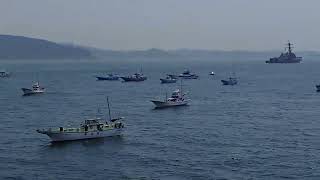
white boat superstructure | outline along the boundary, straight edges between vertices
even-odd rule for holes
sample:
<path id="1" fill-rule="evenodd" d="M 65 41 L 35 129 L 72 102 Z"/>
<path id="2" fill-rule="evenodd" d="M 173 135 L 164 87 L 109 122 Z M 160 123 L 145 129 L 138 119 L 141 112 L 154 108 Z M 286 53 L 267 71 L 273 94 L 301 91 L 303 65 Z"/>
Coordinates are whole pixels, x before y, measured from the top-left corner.
<path id="1" fill-rule="evenodd" d="M 41 87 L 39 83 L 40 82 L 37 82 L 33 84 L 31 89 L 27 88 L 22 88 L 23 93 L 25 93 L 22 95 L 30 95 L 43 93 L 45 92 L 45 88 Z"/>
<path id="2" fill-rule="evenodd" d="M 186 70 L 181 74 L 179 76 L 180 78 L 185 79 L 198 79 L 199 76 L 194 73 L 191 73 L 188 69 Z"/>
<path id="3" fill-rule="evenodd" d="M 180 106 L 187 105 L 188 104 L 188 100 L 184 98 L 186 94 L 183 94 L 180 90 L 179 88 L 172 93 L 171 97 L 167 98 L 163 101 L 159 100 L 151 100 L 151 102 L 153 102 L 155 104 L 156 108 L 162 108 L 169 107 Z"/>
<path id="4" fill-rule="evenodd" d="M 76 140 L 85 139 L 100 138 L 112 136 L 116 136 L 121 135 L 122 129 L 123 131 L 124 126 L 123 122 L 119 121 L 123 118 L 114 119 L 113 118 L 109 124 L 108 122 L 102 123 L 100 122 L 101 118 L 94 118 L 96 119 L 91 119 L 85 120 L 84 124 L 81 124 L 80 127 L 72 128 L 67 128 L 61 127 L 53 129 L 39 130 L 36 131 L 39 133 L 48 135 L 51 139 L 53 141 L 65 141 Z"/>

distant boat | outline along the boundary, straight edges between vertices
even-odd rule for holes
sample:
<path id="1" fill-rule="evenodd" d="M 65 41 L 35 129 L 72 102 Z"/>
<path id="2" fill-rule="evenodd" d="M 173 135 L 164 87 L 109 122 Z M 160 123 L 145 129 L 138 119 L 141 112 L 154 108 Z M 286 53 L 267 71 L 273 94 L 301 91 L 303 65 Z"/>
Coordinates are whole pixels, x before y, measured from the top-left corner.
<path id="1" fill-rule="evenodd" d="M 235 71 L 234 73 L 233 71 L 232 76 L 228 77 L 230 78 L 226 80 L 221 80 L 222 84 L 225 85 L 232 85 L 232 86 L 237 84 L 238 82 L 237 77 L 236 79 Z"/>
<path id="2" fill-rule="evenodd" d="M 122 79 L 126 82 L 131 82 L 129 81 L 138 82 L 148 80 L 146 79 L 148 78 L 141 73 L 135 73 L 135 74 L 130 76 L 126 76 L 120 77 Z"/>
<path id="3" fill-rule="evenodd" d="M 181 91 L 181 89 L 177 89 L 172 93 L 171 97 L 167 98 L 163 101 L 159 100 L 151 100 L 151 101 L 156 107 L 157 108 L 162 108 L 178 106 L 183 106 L 188 104 L 188 100 L 185 99 L 185 93 L 184 95 Z"/>
<path id="4" fill-rule="evenodd" d="M 10 77 L 10 73 L 5 70 L 0 70 L 0 78 Z"/>
<path id="5" fill-rule="evenodd" d="M 237 78 L 233 77 L 231 77 L 227 80 L 222 80 L 220 81 L 224 84 L 222 85 L 236 85 L 238 83 Z"/>
<path id="6" fill-rule="evenodd" d="M 199 76 L 194 73 L 192 73 L 188 70 L 186 70 L 181 74 L 178 76 L 184 79 L 198 79 Z"/>
<path id="7" fill-rule="evenodd" d="M 317 92 L 320 92 L 320 85 L 316 85 Z"/>
<path id="8" fill-rule="evenodd" d="M 21 88 L 24 94 L 22 95 L 26 96 L 29 95 L 40 94 L 45 92 L 45 88 L 41 87 L 39 83 L 40 82 L 37 82 L 33 84 L 31 89 L 27 88 Z"/>
<path id="9" fill-rule="evenodd" d="M 109 74 L 106 76 L 96 76 L 97 80 L 103 80 L 114 81 L 119 80 L 120 77 L 117 75 L 113 74 Z"/>
<path id="10" fill-rule="evenodd" d="M 160 79 L 161 83 L 164 83 L 162 84 L 167 83 L 176 83 L 177 82 L 177 78 L 171 75 L 167 75 L 167 77 L 166 78 L 162 78 Z"/>
<path id="11" fill-rule="evenodd" d="M 280 53 L 282 54 L 278 57 L 270 58 L 271 59 L 265 62 L 267 63 L 300 63 L 302 61 L 302 57 L 296 57 L 296 55 L 292 52 L 292 48 L 293 48 L 291 43 L 289 42 L 288 41 L 286 49 L 289 50 L 284 53 Z"/>
<path id="12" fill-rule="evenodd" d="M 214 72 L 210 72 L 210 74 L 208 75 L 214 76 L 216 74 Z"/>
<path id="13" fill-rule="evenodd" d="M 116 136 L 121 135 L 122 131 L 124 128 L 124 123 L 119 120 L 123 119 L 124 118 L 119 118 L 111 119 L 109 103 L 108 101 L 109 116 L 110 122 L 101 122 L 100 118 L 89 119 L 84 121 L 84 124 L 82 124 L 78 127 L 72 128 L 66 128 L 62 127 L 51 129 L 52 128 L 47 129 L 37 130 L 38 133 L 44 134 L 50 137 L 52 141 L 65 141 L 78 140 L 87 139 L 100 138 L 112 136 Z"/>

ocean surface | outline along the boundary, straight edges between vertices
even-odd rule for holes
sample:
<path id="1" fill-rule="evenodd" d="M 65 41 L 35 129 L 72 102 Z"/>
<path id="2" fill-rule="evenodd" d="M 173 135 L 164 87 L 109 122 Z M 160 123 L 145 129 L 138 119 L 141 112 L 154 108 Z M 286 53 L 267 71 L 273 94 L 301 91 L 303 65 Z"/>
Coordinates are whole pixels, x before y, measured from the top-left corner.
<path id="1" fill-rule="evenodd" d="M 263 59 L 239 59 L 235 57 L 222 59 L 163 59 L 159 58 L 149 59 L 119 59 L 51 61 L 0 61 L 0 67 L 12 72 L 12 77 L 0 80 L 0 179 L 147 179 L 205 179 L 320 179 L 320 93 L 316 93 L 315 84 L 320 83 L 320 59 L 306 59 L 300 64 L 265 64 Z M 37 133 L 36 129 L 65 126 L 79 126 L 84 119 L 100 116 L 106 119 L 107 111 L 106 96 L 110 97 L 112 116 L 125 116 L 126 128 L 122 137 L 109 138 L 58 143 L 51 143 L 49 137 Z M 187 68 L 201 76 L 199 80 L 186 80 L 182 82 L 183 89 L 191 100 L 190 106 L 168 109 L 154 110 L 150 100 L 157 98 L 165 98 L 166 92 L 170 93 L 181 85 L 178 84 L 160 84 L 159 79 L 169 73 L 179 74 Z M 103 81 L 96 81 L 94 76 L 109 72 L 128 75 L 141 70 L 150 78 L 144 82 L 130 83 Z M 23 97 L 21 87 L 30 87 L 38 79 L 47 90 L 45 94 L 34 96 Z M 239 84 L 235 86 L 222 86 L 220 80 L 228 77 L 233 70 L 239 78 Z M 215 72 L 217 76 L 208 76 L 211 71 Z"/>

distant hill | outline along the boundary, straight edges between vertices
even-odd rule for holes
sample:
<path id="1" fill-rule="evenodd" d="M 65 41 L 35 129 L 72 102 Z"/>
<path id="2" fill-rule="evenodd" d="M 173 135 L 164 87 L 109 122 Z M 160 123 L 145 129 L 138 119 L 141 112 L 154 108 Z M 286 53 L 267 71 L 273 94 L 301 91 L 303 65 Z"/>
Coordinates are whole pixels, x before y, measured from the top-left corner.
<path id="1" fill-rule="evenodd" d="M 83 48 L 70 45 L 65 45 L 45 40 L 26 37 L 21 36 L 5 35 L 0 35 L 0 59 L 77 59 L 92 58 L 94 57 L 88 49 Z"/>
<path id="2" fill-rule="evenodd" d="M 163 58 L 194 59 L 227 59 L 252 60 L 256 60 L 263 61 L 267 60 L 272 57 L 276 57 L 280 55 L 281 51 L 251 51 L 235 50 L 231 51 L 215 50 L 188 49 L 166 50 L 158 49 L 154 48 L 145 50 L 132 50 L 126 51 L 106 50 L 94 48 L 87 48 L 95 57 L 103 59 L 107 57 L 114 58 L 136 58 L 134 57 L 143 58 Z M 297 56 L 301 56 L 305 59 L 317 57 L 320 57 L 320 52 L 312 51 L 301 51 L 299 52 L 295 52 Z"/>

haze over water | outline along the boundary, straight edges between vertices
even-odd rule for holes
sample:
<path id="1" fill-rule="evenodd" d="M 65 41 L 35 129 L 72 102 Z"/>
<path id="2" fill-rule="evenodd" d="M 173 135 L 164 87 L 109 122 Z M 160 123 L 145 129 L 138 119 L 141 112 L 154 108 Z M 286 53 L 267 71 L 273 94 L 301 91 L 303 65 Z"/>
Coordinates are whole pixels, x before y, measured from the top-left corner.
<path id="1" fill-rule="evenodd" d="M 231 58 L 213 59 L 114 59 L 95 61 L 43 61 L 23 62 L 3 61 L 2 65 L 12 72 L 13 76 L 7 79 L 0 79 L 0 112 L 1 116 L 0 133 L 0 179 L 178 179 L 320 179 L 319 158 L 319 115 L 319 96 L 314 87 L 320 76 L 317 59 L 308 58 L 300 64 L 265 64 L 263 58 L 254 60 Z M 77 126 L 86 118 L 98 116 L 98 107 L 104 118 L 107 113 L 106 96 L 110 96 L 112 115 L 125 117 L 126 129 L 122 137 L 51 144 L 47 136 L 35 132 L 37 128 Z M 190 106 L 170 109 L 154 110 L 150 100 L 156 98 L 164 98 L 166 94 L 178 88 L 180 84 L 161 85 L 159 79 L 167 73 L 181 73 L 186 67 L 200 75 L 200 80 L 183 80 L 183 87 L 191 100 Z M 111 82 L 105 81 L 97 82 L 93 76 L 105 72 L 113 72 L 125 75 L 139 71 L 141 67 L 149 79 L 145 82 L 133 83 Z M 30 87 L 32 82 L 38 78 L 47 91 L 44 95 L 23 97 L 20 87 Z M 239 78 L 239 86 L 222 86 L 220 80 L 228 77 L 233 68 Z M 207 75 L 212 71 L 217 72 L 215 77 Z"/>

